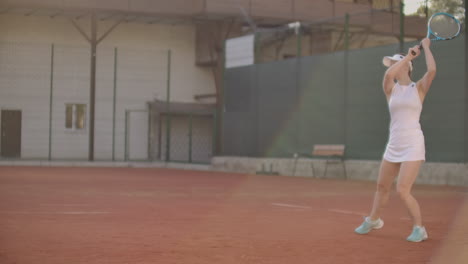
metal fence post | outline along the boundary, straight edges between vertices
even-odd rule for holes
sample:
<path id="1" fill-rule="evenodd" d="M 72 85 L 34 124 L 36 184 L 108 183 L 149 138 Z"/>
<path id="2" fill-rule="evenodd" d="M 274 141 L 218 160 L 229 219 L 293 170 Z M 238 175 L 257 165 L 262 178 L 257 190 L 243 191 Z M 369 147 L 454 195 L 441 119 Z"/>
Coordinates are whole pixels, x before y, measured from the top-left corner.
<path id="1" fill-rule="evenodd" d="M 189 116 L 189 154 L 189 163 L 192 163 L 192 148 L 193 130 L 193 116 L 191 113 Z"/>
<path id="2" fill-rule="evenodd" d="M 349 78 L 348 67 L 349 69 L 349 48 L 350 50 L 349 31 L 350 17 L 349 13 L 346 13 L 345 18 L 345 40 L 344 63 L 344 79 L 343 102 L 343 124 L 344 122 L 343 129 L 343 144 L 346 146 L 347 138 L 347 113 L 348 107 L 347 102 L 348 98 Z M 345 160 L 346 156 L 346 148 L 345 149 L 345 153 L 344 151 L 343 157 Z"/>
<path id="3" fill-rule="evenodd" d="M 295 76 L 296 80 L 296 93 L 295 104 L 299 106 L 300 96 L 300 88 L 301 72 L 301 68 L 302 46 L 302 25 L 299 23 L 298 27 L 296 28 L 295 29 L 297 45 L 297 49 Z M 300 122 L 296 121 L 294 123 L 295 128 L 294 137 L 294 153 L 298 152 L 299 148 Z M 299 111 L 294 115 L 298 116 Z"/>
<path id="4" fill-rule="evenodd" d="M 214 109 L 213 114 L 213 129 L 212 134 L 213 132 L 212 139 L 212 156 L 215 156 L 217 152 L 217 150 L 216 152 L 218 145 L 217 147 L 218 137 L 218 131 L 217 127 L 218 127 L 217 113 L 217 109 Z"/>
<path id="5" fill-rule="evenodd" d="M 127 109 L 125 112 L 125 134 L 124 132 L 125 139 L 124 156 L 124 160 L 127 161 L 128 161 L 129 157 L 128 156 L 129 141 L 128 143 L 129 137 L 129 131 L 128 127 L 129 117 L 129 112 Z"/>
<path id="6" fill-rule="evenodd" d="M 113 86 L 113 114 L 112 118 L 113 120 L 112 139 L 112 161 L 115 161 L 115 138 L 116 132 L 115 134 L 116 124 L 116 109 L 117 89 L 117 65 L 118 55 L 118 51 L 117 47 L 115 47 L 114 52 L 114 67 Z"/>
<path id="7" fill-rule="evenodd" d="M 405 29 L 404 25 L 405 21 L 404 6 L 404 2 L 402 1 L 400 1 L 400 40 L 400 52 L 404 52 L 404 45 Z"/>
<path id="8" fill-rule="evenodd" d="M 468 163 L 468 134 L 467 136 L 468 130 L 468 38 L 468 0 L 464 0 L 465 10 L 465 28 L 464 26 L 465 32 L 465 64 L 465 75 L 464 73 L 465 81 L 465 117 L 464 115 L 465 123 L 464 133 L 465 149 L 465 163 Z"/>
<path id="9" fill-rule="evenodd" d="M 52 127 L 53 107 L 53 90 L 54 84 L 53 86 L 54 76 L 54 64 L 55 46 L 53 43 L 51 46 L 51 55 L 50 76 L 50 91 L 49 120 L 49 145 L 48 160 L 50 161 L 52 158 Z"/>
<path id="10" fill-rule="evenodd" d="M 167 113 L 166 124 L 166 162 L 170 162 L 170 148 L 171 134 L 170 136 L 171 130 L 171 126 L 170 99 L 171 69 L 171 50 L 168 50 L 167 65 L 167 83 L 166 104 L 166 109 Z"/>

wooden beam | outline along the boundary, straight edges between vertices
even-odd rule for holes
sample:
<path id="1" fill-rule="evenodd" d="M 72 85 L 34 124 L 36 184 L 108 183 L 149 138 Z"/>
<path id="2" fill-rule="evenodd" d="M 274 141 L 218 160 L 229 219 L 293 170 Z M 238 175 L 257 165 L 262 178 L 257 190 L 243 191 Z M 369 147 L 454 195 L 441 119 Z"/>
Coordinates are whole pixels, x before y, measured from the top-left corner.
<path id="1" fill-rule="evenodd" d="M 71 18 L 69 19 L 70 21 L 73 25 L 86 40 L 90 43 L 91 43 L 91 39 L 80 26 L 76 23 L 75 19 Z"/>
<path id="2" fill-rule="evenodd" d="M 112 25 L 97 41 L 97 45 L 98 44 L 108 36 L 114 29 L 124 21 L 123 17 L 122 19 L 119 20 Z"/>

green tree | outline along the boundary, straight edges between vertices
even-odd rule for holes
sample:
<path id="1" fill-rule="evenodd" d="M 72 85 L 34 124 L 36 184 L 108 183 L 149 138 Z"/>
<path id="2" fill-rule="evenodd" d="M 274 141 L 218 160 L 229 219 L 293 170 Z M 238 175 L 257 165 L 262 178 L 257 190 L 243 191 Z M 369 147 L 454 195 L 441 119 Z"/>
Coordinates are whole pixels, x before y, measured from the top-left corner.
<path id="1" fill-rule="evenodd" d="M 463 0 L 429 0 L 424 2 L 419 8 L 415 14 L 422 16 L 426 16 L 426 2 L 427 4 L 428 17 L 435 13 L 440 12 L 444 12 L 452 14 L 456 17 L 462 21 L 464 21 L 465 17 L 465 13 L 464 2 Z"/>

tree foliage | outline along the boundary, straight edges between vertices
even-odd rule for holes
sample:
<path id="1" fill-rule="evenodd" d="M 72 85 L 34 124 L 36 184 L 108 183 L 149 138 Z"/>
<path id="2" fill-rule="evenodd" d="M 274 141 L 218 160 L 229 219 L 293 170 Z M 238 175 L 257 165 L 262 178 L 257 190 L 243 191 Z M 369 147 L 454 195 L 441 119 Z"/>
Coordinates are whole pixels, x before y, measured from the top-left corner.
<path id="1" fill-rule="evenodd" d="M 421 16 L 426 16 L 426 3 L 427 1 L 427 5 L 428 17 L 429 17 L 433 14 L 439 12 L 444 12 L 452 14 L 456 17 L 462 21 L 464 21 L 465 17 L 465 13 L 464 2 L 463 0 L 428 0 L 423 2 L 424 4 L 420 6 L 416 13 Z"/>

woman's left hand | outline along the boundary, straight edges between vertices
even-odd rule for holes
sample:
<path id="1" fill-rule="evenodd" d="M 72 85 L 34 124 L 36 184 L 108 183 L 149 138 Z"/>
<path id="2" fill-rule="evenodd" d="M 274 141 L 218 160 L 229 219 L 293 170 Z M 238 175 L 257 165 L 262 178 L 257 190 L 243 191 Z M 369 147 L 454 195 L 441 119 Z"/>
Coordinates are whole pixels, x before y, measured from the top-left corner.
<path id="1" fill-rule="evenodd" d="M 419 45 L 417 45 L 409 49 L 408 53 L 409 57 L 410 55 L 412 60 L 413 59 L 419 56 L 421 52 L 419 48 Z"/>

